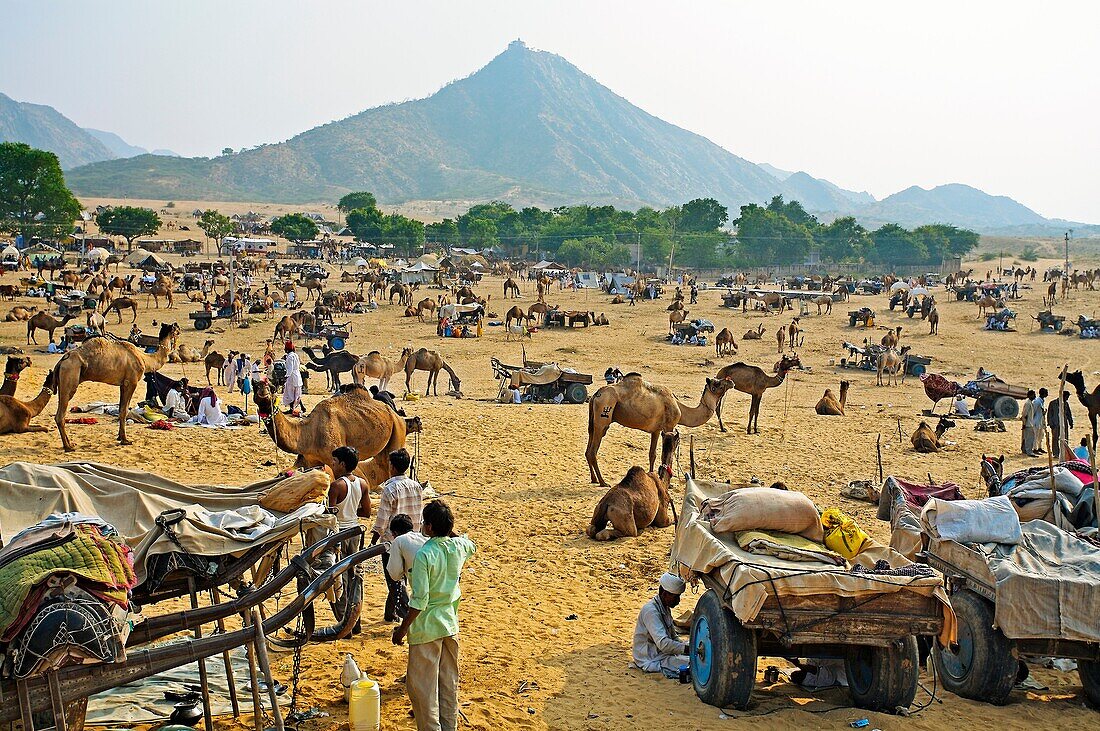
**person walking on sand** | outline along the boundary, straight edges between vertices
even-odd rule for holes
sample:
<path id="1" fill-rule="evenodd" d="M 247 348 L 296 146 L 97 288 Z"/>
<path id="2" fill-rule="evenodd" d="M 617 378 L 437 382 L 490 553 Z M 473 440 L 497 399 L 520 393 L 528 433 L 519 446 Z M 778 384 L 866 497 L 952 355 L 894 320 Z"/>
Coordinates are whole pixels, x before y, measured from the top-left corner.
<path id="1" fill-rule="evenodd" d="M 286 381 L 284 385 L 284 394 L 283 399 L 290 413 L 300 410 L 301 415 L 305 415 L 305 407 L 301 400 L 303 383 L 301 375 L 301 361 L 295 350 L 294 343 L 288 340 L 284 346 L 285 355 L 284 360 L 286 371 Z"/>
<path id="2" fill-rule="evenodd" d="M 466 536 L 454 536 L 454 516 L 445 501 L 436 499 L 423 508 L 422 532 L 428 539 L 415 557 L 409 579 L 412 590 L 407 617 L 393 631 L 392 640 L 395 645 L 402 645 L 407 635 L 410 644 L 406 683 L 418 731 L 456 731 L 458 711 L 458 687 L 459 627 L 457 611 L 461 595 L 459 580 L 463 566 L 476 550 L 475 544 Z"/>
<path id="3" fill-rule="evenodd" d="M 422 488 L 421 484 L 405 475 L 411 464 L 411 456 L 406 449 L 402 448 L 388 453 L 388 460 L 394 476 L 382 483 L 379 502 L 372 531 L 371 545 L 375 545 L 380 539 L 384 542 L 390 542 L 395 538 L 388 526 L 391 520 L 396 514 L 406 514 L 412 518 L 412 530 L 419 530 L 423 506 Z M 388 622 L 400 621 L 407 615 L 409 599 L 404 585 L 400 580 L 392 579 L 387 575 L 386 580 L 388 592 L 384 610 L 384 620 Z M 383 554 L 382 560 L 383 566 L 389 561 L 389 552 Z"/>

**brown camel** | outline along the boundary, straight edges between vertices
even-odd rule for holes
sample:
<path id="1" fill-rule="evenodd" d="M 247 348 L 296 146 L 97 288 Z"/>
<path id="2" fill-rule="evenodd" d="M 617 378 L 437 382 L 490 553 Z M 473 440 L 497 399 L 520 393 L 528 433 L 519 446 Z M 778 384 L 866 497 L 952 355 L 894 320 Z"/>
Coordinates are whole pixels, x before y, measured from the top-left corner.
<path id="1" fill-rule="evenodd" d="M 528 311 L 528 320 L 536 321 L 536 316 L 537 315 L 541 315 L 537 320 L 543 324 L 545 324 L 546 314 L 551 309 L 543 300 L 531 305 Z"/>
<path id="2" fill-rule="evenodd" d="M 727 328 L 723 328 L 715 337 L 716 356 L 720 357 L 724 355 L 729 355 L 736 354 L 737 350 L 737 344 L 731 331 Z"/>
<path id="3" fill-rule="evenodd" d="M 153 298 L 157 309 L 159 309 L 159 301 L 161 297 L 165 298 L 167 302 L 166 307 L 170 310 L 174 305 L 174 282 L 169 278 L 159 277 L 151 286 L 147 292 L 147 306 L 149 297 Z"/>
<path id="4" fill-rule="evenodd" d="M 39 310 L 37 306 L 26 307 L 20 306 L 15 306 L 4 316 L 4 322 L 10 322 L 27 321 Z"/>
<path id="5" fill-rule="evenodd" d="M 682 297 L 674 300 L 665 310 L 669 312 L 674 312 L 680 310 L 684 310 L 685 308 L 684 302 Z"/>
<path id="6" fill-rule="evenodd" d="M 528 316 L 520 305 L 515 305 L 507 311 L 505 318 L 505 326 L 506 328 L 510 327 L 513 321 L 526 321 Z"/>
<path id="7" fill-rule="evenodd" d="M 797 346 L 802 346 L 804 342 L 804 331 L 799 324 L 799 318 L 795 317 L 788 327 L 789 345 L 792 350 Z"/>
<path id="8" fill-rule="evenodd" d="M 895 386 L 897 383 L 897 378 L 900 370 L 904 377 L 904 365 L 907 360 L 907 354 L 910 350 L 910 346 L 904 346 L 899 350 L 892 347 L 883 352 L 879 353 L 876 360 L 877 380 L 877 386 L 883 386 L 883 374 L 887 374 L 887 386 L 892 377 Z"/>
<path id="9" fill-rule="evenodd" d="M 120 325 L 122 322 L 121 312 L 124 310 L 132 310 L 133 316 L 132 322 L 136 322 L 136 318 L 138 307 L 136 300 L 129 297 L 120 297 L 111 301 L 106 307 L 103 312 L 104 316 L 108 315 L 112 310 L 116 312 Z"/>
<path id="10" fill-rule="evenodd" d="M 292 340 L 297 336 L 301 335 L 306 326 L 312 328 L 316 326 L 316 319 L 312 314 L 303 310 L 284 316 L 275 327 L 273 335 L 273 340 L 284 340 L 288 339 Z"/>
<path id="11" fill-rule="evenodd" d="M 835 416 L 845 416 L 845 411 L 846 399 L 850 385 L 849 381 L 844 380 L 840 382 L 840 396 L 838 400 L 831 389 L 826 389 L 823 396 L 815 406 L 816 413 L 820 415 Z"/>
<path id="12" fill-rule="evenodd" d="M 30 367 L 31 363 L 30 357 L 23 355 L 12 355 L 7 358 L 4 371 L 4 380 L 2 385 L 0 385 L 0 396 L 14 396 L 16 391 L 21 372 Z"/>
<path id="13" fill-rule="evenodd" d="M 896 348 L 900 341 L 900 337 L 902 329 L 902 326 L 898 325 L 895 330 L 888 330 L 887 332 L 880 341 L 882 345 L 888 348 Z"/>
<path id="14" fill-rule="evenodd" d="M 86 341 L 77 348 L 65 354 L 58 362 L 53 371 L 56 375 L 58 405 L 55 420 L 65 451 L 74 451 L 72 444 L 68 436 L 64 420 L 67 415 L 69 402 L 81 383 L 89 381 L 119 386 L 119 423 L 118 442 L 123 445 L 131 444 L 126 435 L 126 419 L 133 393 L 142 382 L 146 373 L 159 370 L 165 364 L 169 352 L 174 348 L 180 331 L 178 325 L 165 323 L 161 327 L 157 349 L 151 354 L 146 354 L 141 348 L 127 341 L 98 337 Z"/>
<path id="15" fill-rule="evenodd" d="M 206 373 L 206 377 L 209 385 L 213 385 L 211 382 L 210 375 L 211 369 L 216 372 L 218 381 L 217 385 L 225 385 L 223 369 L 225 364 L 226 357 L 218 351 L 213 351 L 206 354 L 203 360 Z"/>
<path id="16" fill-rule="evenodd" d="M 515 298 L 519 298 L 521 295 L 519 286 L 515 279 L 509 276 L 504 282 L 503 287 L 503 298 L 505 299 L 509 298 L 510 293 Z"/>
<path id="17" fill-rule="evenodd" d="M 787 336 L 787 327 L 781 325 L 776 332 L 777 348 L 777 353 L 782 354 L 786 348 Z"/>
<path id="18" fill-rule="evenodd" d="M 938 310 L 934 302 L 927 317 L 930 328 L 930 335 L 938 334 L 939 316 Z"/>
<path id="19" fill-rule="evenodd" d="M 407 306 L 402 315 L 403 318 L 411 318 L 416 317 L 422 321 L 423 319 L 420 315 L 418 309 L 412 306 Z"/>
<path id="20" fill-rule="evenodd" d="M 731 380 L 734 390 L 749 394 L 751 398 L 747 433 L 759 433 L 758 424 L 759 409 L 763 394 L 767 389 L 776 387 L 783 383 L 788 372 L 801 365 L 799 357 L 795 354 L 783 356 L 779 362 L 776 375 L 770 377 L 760 368 L 741 362 L 726 366 L 719 371 L 715 378 Z M 720 431 L 726 431 L 721 416 L 722 403 L 723 399 L 719 399 L 716 409 Z"/>
<path id="21" fill-rule="evenodd" d="M 411 376 L 415 370 L 421 370 L 428 371 L 428 376 L 425 393 L 427 397 L 430 391 L 438 396 L 437 385 L 439 370 L 446 370 L 449 375 L 451 391 L 461 393 L 461 382 L 454 370 L 448 365 L 438 351 L 421 348 L 405 360 L 404 368 L 406 375 L 406 392 L 411 392 Z"/>
<path id="22" fill-rule="evenodd" d="M 415 306 L 415 312 L 418 319 L 423 322 L 425 318 L 425 313 L 434 314 L 437 307 L 437 302 L 433 299 L 429 297 L 422 300 Z"/>
<path id="23" fill-rule="evenodd" d="M 27 342 L 29 345 L 32 341 L 37 345 L 36 334 L 36 329 L 46 330 L 49 336 L 49 341 L 52 342 L 55 329 L 64 327 L 64 325 L 76 316 L 71 314 L 65 316 L 62 320 L 58 320 L 43 310 L 33 315 L 27 322 Z"/>
<path id="24" fill-rule="evenodd" d="M 595 540 L 606 541 L 621 537 L 635 537 L 648 527 L 664 528 L 674 524 L 669 509 L 670 504 L 669 485 L 671 480 L 673 459 L 679 445 L 679 433 L 674 431 L 662 434 L 662 447 L 661 464 L 656 472 L 646 472 L 641 466 L 632 466 L 623 479 L 603 496 L 596 506 L 590 524 L 586 529 L 586 534 Z"/>
<path id="25" fill-rule="evenodd" d="M 941 439 L 946 430 L 955 426 L 955 422 L 941 416 L 934 432 L 925 421 L 921 421 L 911 437 L 911 442 L 916 452 L 923 453 L 937 453 L 945 444 Z"/>
<path id="26" fill-rule="evenodd" d="M 168 362 L 173 363 L 191 363 L 204 362 L 214 344 L 214 340 L 206 340 L 201 351 L 195 349 L 189 346 L 180 343 L 173 351 L 169 353 Z"/>
<path id="27" fill-rule="evenodd" d="M 346 385 L 343 392 L 320 402 L 307 417 L 300 419 L 289 418 L 278 409 L 273 409 L 271 393 L 266 382 L 260 381 L 255 385 L 254 398 L 268 433 L 281 450 L 297 456 L 295 467 L 333 466 L 331 453 L 337 448 L 345 445 L 357 448 L 361 460 L 355 472 L 366 480 L 370 486 L 376 487 L 391 476 L 386 454 L 404 447 L 407 429 L 405 419 L 384 403 L 376 400 L 361 386 Z M 364 492 L 364 499 L 369 515 L 369 496 Z"/>
<path id="28" fill-rule="evenodd" d="M 978 312 L 977 318 L 981 319 L 986 309 L 994 312 L 1005 307 L 1005 303 L 1003 299 L 993 297 L 989 295 L 986 295 L 977 300 Z"/>
<path id="29" fill-rule="evenodd" d="M 398 360 L 387 359 L 378 351 L 372 351 L 359 359 L 352 371 L 353 382 L 358 385 L 365 385 L 366 378 L 378 378 L 378 390 L 386 390 L 390 378 L 398 372 L 404 370 L 407 362 L 413 351 L 411 347 L 404 347 Z"/>
<path id="30" fill-rule="evenodd" d="M 306 300 L 317 298 L 319 299 L 324 289 L 322 281 L 315 278 L 311 278 L 304 281 L 302 284 L 306 291 Z"/>
<path id="31" fill-rule="evenodd" d="M 743 335 L 742 340 L 761 340 L 765 329 L 764 324 L 759 324 L 757 329 L 753 330 L 749 330 Z"/>
<path id="32" fill-rule="evenodd" d="M 601 387 L 589 400 L 588 442 L 586 456 L 592 482 L 607 486 L 598 466 L 597 458 L 599 447 L 611 424 L 618 423 L 626 427 L 647 432 L 651 435 L 649 455 L 649 467 L 651 472 L 656 459 L 656 448 L 659 435 L 673 430 L 679 425 L 694 427 L 703 425 L 714 415 L 717 404 L 733 383 L 727 379 L 707 379 L 698 406 L 692 407 L 680 403 L 666 387 L 654 385 L 644 381 L 639 373 L 629 373 L 619 382 Z"/>
<path id="33" fill-rule="evenodd" d="M 610 300 L 610 304 L 613 305 L 624 304 L 626 299 L 621 295 L 617 294 Z"/>
<path id="34" fill-rule="evenodd" d="M 1091 426 L 1094 446 L 1097 440 L 1097 424 L 1100 413 L 1100 384 L 1089 394 L 1081 370 L 1066 373 L 1066 382 L 1074 386 L 1079 401 L 1087 410 Z"/>
<path id="35" fill-rule="evenodd" d="M 54 393 L 55 377 L 52 370 L 47 376 L 46 381 L 39 393 L 33 400 L 25 402 L 17 399 L 13 396 L 0 395 L 0 434 L 36 432 L 48 431 L 48 427 L 40 425 L 31 425 L 30 420 L 41 413 L 48 404 Z"/>
<path id="36" fill-rule="evenodd" d="M 668 314 L 669 324 L 669 333 L 672 334 L 674 330 L 675 325 L 685 321 L 689 314 L 690 313 L 686 310 L 681 309 L 672 311 Z"/>

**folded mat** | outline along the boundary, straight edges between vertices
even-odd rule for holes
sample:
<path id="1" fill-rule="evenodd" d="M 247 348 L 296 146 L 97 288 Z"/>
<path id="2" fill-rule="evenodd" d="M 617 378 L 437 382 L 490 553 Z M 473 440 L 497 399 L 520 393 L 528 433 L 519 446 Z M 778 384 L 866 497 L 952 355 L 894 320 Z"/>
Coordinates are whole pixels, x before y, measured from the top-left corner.
<path id="1" fill-rule="evenodd" d="M 921 514 L 921 522 L 924 532 L 934 537 L 966 543 L 994 543 L 1017 544 L 1021 537 L 1020 518 L 1007 495 L 981 500 L 967 500 L 949 501 L 932 498 L 926 504 Z"/>
<path id="2" fill-rule="evenodd" d="M 735 534 L 735 539 L 740 547 L 750 553 L 773 556 L 786 560 L 830 563 L 839 566 L 846 564 L 844 558 L 823 546 L 801 536 L 773 531 L 740 531 Z"/>

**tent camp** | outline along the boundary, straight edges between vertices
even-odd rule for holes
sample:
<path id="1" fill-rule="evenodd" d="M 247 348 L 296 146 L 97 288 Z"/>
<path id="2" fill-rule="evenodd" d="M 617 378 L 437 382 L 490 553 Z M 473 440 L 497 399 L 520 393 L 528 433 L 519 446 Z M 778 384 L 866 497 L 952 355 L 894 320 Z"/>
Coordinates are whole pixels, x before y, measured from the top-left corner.
<path id="1" fill-rule="evenodd" d="M 169 266 L 169 262 L 158 254 L 139 249 L 136 250 L 126 258 L 126 263 L 134 267 L 142 269 L 152 269 Z"/>
<path id="2" fill-rule="evenodd" d="M 404 269 L 400 274 L 400 282 L 407 284 L 417 283 L 422 284 L 431 283 L 435 278 L 438 269 L 430 266 L 423 262 L 420 261 Z"/>
<path id="3" fill-rule="evenodd" d="M 110 256 L 111 252 L 103 248 L 94 248 L 86 252 L 83 258 L 89 261 L 104 261 Z"/>
<path id="4" fill-rule="evenodd" d="M 608 293 L 614 295 L 618 294 L 625 295 L 628 291 L 628 287 L 635 282 L 635 278 L 622 273 L 614 273 L 608 277 Z"/>
<path id="5" fill-rule="evenodd" d="M 576 278 L 578 288 L 588 288 L 595 289 L 599 288 L 599 275 L 595 272 L 580 272 Z"/>
<path id="6" fill-rule="evenodd" d="M 0 260 L 10 262 L 17 262 L 20 257 L 20 251 L 13 245 L 9 244 L 0 251 Z"/>

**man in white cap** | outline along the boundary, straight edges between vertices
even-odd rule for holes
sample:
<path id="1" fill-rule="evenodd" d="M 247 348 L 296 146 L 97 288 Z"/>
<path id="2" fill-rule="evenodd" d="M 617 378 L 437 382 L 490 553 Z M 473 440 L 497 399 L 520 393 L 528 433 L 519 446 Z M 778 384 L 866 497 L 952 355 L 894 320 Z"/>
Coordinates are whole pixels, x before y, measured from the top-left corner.
<path id="1" fill-rule="evenodd" d="M 688 664 L 688 644 L 678 638 L 670 609 L 677 606 L 686 587 L 684 581 L 674 574 L 665 572 L 660 579 L 660 587 L 656 596 L 646 603 L 640 611 L 633 638 L 633 659 L 638 668 L 646 672 L 662 672 L 677 673 L 680 667 Z"/>

